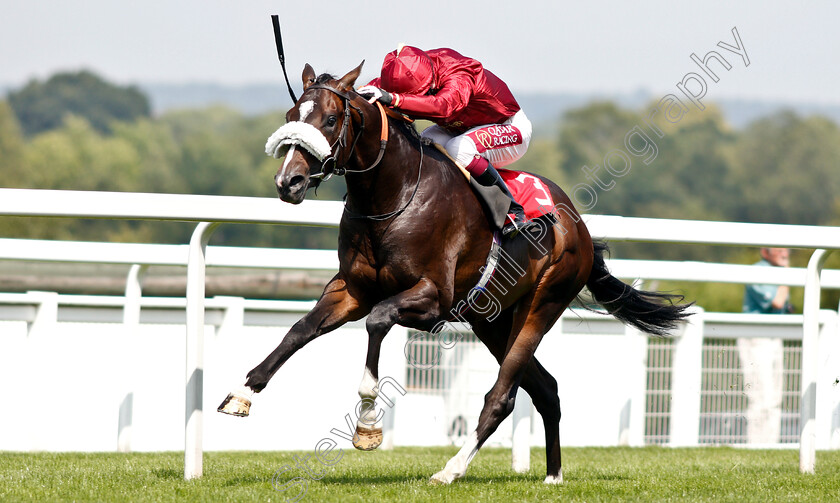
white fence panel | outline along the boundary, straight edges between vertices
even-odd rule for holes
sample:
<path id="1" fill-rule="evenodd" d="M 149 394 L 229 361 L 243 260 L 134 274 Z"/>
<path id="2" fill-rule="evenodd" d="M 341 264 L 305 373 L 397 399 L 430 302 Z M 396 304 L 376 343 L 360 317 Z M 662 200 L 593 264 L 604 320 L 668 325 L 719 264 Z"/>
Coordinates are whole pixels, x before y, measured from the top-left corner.
<path id="1" fill-rule="evenodd" d="M 6 396 L 26 397 L 24 413 L 8 416 L 6 434 L 0 436 L 0 450 L 113 450 L 118 444 L 117 420 L 124 397 L 123 381 L 135 361 L 132 449 L 144 451 L 172 450 L 183 444 L 184 433 L 179 404 L 184 400 L 181 365 L 184 358 L 184 299 L 143 298 L 137 337 L 141 343 L 125 353 L 121 312 L 122 297 L 72 296 L 37 292 L 0 295 L 0 309 L 1 321 L 0 353 L 3 357 L 0 378 Z M 561 430 L 563 446 L 726 443 L 746 443 L 746 432 L 730 427 L 725 436 L 717 435 L 721 421 L 745 418 L 744 405 L 725 401 L 709 408 L 709 395 L 743 395 L 746 386 L 733 341 L 743 337 L 801 339 L 802 315 L 747 315 L 700 312 L 676 339 L 652 339 L 629 330 L 614 319 L 588 312 L 568 313 L 545 338 L 536 355 L 558 380 L 563 411 Z M 358 403 L 356 374 L 361 379 L 367 337 L 361 321 L 315 340 L 287 363 L 264 392 L 256 396 L 253 416 L 243 420 L 213 413 L 206 414 L 204 447 L 213 450 L 244 449 L 309 449 L 322 438 L 339 439 L 330 430 L 347 430 L 344 418 Z M 459 437 L 473 429 L 486 392 L 494 382 L 497 365 L 482 344 L 469 337 L 440 352 L 440 363 L 421 373 L 405 362 L 406 331 L 396 330 L 384 341 L 381 376 L 390 376 L 410 391 L 392 410 L 380 404 L 393 421 L 395 445 L 436 445 L 458 443 Z M 276 346 L 287 328 L 312 306 L 311 302 L 252 301 L 227 297 L 208 299 L 205 345 L 206 370 L 203 399 L 209 411 L 256 364 Z M 840 399 L 836 386 L 826 386 L 817 403 L 817 448 L 836 448 L 840 435 Z M 821 362 L 818 381 L 834 383 L 838 373 L 837 314 L 831 310 L 821 312 Z M 651 348 L 664 342 L 685 352 L 659 363 L 650 360 Z M 542 421 L 533 413 L 529 435 L 532 445 L 545 445 Z M 512 445 L 510 419 L 494 435 L 488 445 Z M 33 357 L 44 376 L 33 388 L 29 379 Z M 666 411 L 655 411 L 657 398 L 670 404 Z M 654 373 L 659 372 L 665 383 L 658 392 Z M 781 420 L 798 422 L 798 415 L 791 413 Z M 791 367 L 786 373 L 796 376 L 799 369 Z M 723 379 L 708 381 L 716 371 Z M 796 397 L 798 389 L 788 389 L 787 394 Z M 716 365 L 707 364 L 711 352 Z M 724 351 L 729 362 L 719 359 Z"/>
<path id="2" fill-rule="evenodd" d="M 183 220 L 201 222 L 191 245 L 189 267 L 187 341 L 187 427 L 185 451 L 185 478 L 201 475 L 202 423 L 202 400 L 200 390 L 202 385 L 203 303 L 203 278 L 205 263 L 203 248 L 213 227 L 222 222 L 257 223 L 283 223 L 336 226 L 342 211 L 341 204 L 307 201 L 298 206 L 282 205 L 272 199 L 213 196 L 189 196 L 166 194 L 148 194 L 0 189 L 0 215 L 21 216 L 50 216 L 80 218 Z M 819 326 L 817 318 L 822 264 L 832 250 L 840 249 L 840 228 L 632 218 L 594 215 L 585 217 L 591 233 L 596 238 L 653 242 L 818 248 L 807 268 L 803 352 L 802 430 L 800 452 L 800 471 L 812 472 L 814 468 L 814 451 L 818 426 L 814 419 L 817 408 L 816 398 L 819 357 Z M 37 336 L 39 329 L 37 322 L 33 333 Z M 635 424 L 631 412 L 629 424 Z M 36 387 L 39 378 L 33 377 Z"/>
<path id="3" fill-rule="evenodd" d="M 114 451 L 118 444 L 118 420 L 128 362 L 135 362 L 132 449 L 138 451 L 176 450 L 183 447 L 183 362 L 185 357 L 184 302 L 174 308 L 170 299 L 143 299 L 145 307 L 137 336 L 141 343 L 125 354 L 120 324 L 101 321 L 119 317 L 108 305 L 121 299 L 112 297 L 105 307 L 96 307 L 94 298 L 37 294 L 0 295 L 4 313 L 52 325 L 49 332 L 32 333 L 26 321 L 0 321 L 0 393 L 15 398 L 16 413 L 7 415 L 0 441 L 0 450 Z M 332 427 L 347 431 L 344 416 L 353 413 L 359 399 L 357 392 L 363 373 L 367 339 L 363 323 L 353 323 L 311 342 L 280 370 L 269 387 L 255 397 L 253 416 L 242 419 L 215 413 L 215 408 L 233 386 L 241 384 L 246 372 L 274 349 L 293 322 L 303 315 L 312 303 L 254 302 L 236 298 L 207 299 L 210 306 L 204 339 L 206 367 L 203 398 L 209 412 L 204 418 L 204 448 L 211 450 L 309 450 L 322 438 L 340 439 L 329 433 Z M 380 376 L 392 376 L 401 384 L 405 373 L 403 351 L 405 331 L 396 327 L 383 344 Z M 27 353 L 38 359 L 36 368 L 19 355 Z M 386 394 L 398 403 L 402 398 L 391 390 Z M 32 387 L 32 376 L 45 376 Z M 53 313 L 51 321 L 44 314 Z M 47 301 L 41 309 L 34 308 Z"/>

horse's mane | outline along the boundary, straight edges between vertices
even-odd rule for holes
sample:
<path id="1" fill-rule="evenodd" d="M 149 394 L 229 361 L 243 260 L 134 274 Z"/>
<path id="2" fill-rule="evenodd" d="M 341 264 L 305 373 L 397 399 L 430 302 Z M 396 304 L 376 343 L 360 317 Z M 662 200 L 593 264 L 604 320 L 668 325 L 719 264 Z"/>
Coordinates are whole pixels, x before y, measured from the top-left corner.
<path id="1" fill-rule="evenodd" d="M 421 140 L 421 135 L 417 130 L 414 122 L 409 122 L 405 120 L 398 120 L 399 124 L 404 128 L 408 136 L 414 139 L 418 142 L 422 141 Z"/>
<path id="2" fill-rule="evenodd" d="M 418 144 L 421 140 L 420 132 L 418 132 L 414 123 L 406 120 L 398 120 L 397 122 L 403 127 L 407 136 L 414 139 Z M 324 85 L 336 80 L 337 80 L 337 76 L 327 73 L 323 73 L 316 77 L 314 84 Z"/>

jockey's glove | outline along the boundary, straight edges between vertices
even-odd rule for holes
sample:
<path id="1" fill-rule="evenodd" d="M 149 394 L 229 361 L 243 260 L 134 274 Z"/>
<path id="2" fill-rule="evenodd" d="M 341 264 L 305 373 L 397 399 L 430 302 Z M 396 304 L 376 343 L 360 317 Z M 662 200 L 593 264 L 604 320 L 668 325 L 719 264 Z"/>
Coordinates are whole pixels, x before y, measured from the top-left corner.
<path id="1" fill-rule="evenodd" d="M 390 106 L 394 100 L 392 94 L 378 87 L 370 85 L 366 85 L 359 88 L 357 92 L 359 95 L 367 99 L 371 104 L 378 100 L 385 106 Z"/>

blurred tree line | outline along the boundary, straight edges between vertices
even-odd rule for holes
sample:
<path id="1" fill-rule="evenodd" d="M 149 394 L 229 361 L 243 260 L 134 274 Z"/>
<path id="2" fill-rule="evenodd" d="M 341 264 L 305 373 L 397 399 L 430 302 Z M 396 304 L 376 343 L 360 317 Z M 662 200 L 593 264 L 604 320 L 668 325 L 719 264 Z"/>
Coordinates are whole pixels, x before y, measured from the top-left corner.
<path id="1" fill-rule="evenodd" d="M 655 103 L 642 110 L 624 109 L 611 102 L 595 102 L 567 112 L 560 120 L 559 136 L 536 135 L 527 155 L 512 167 L 548 176 L 568 191 L 583 182 L 596 189 L 598 201 L 587 212 L 645 217 L 821 225 L 840 225 L 840 128 L 827 118 L 783 112 L 757 120 L 740 131 L 729 126 L 720 110 L 710 105 L 703 111 L 692 109 L 673 124 L 660 113 L 649 119 Z M 283 110 L 251 117 L 221 106 L 171 111 L 152 118 L 148 99 L 136 88 L 115 86 L 88 72 L 55 75 L 44 82 L 33 81 L 0 102 L 0 187 L 205 194 L 276 197 L 272 180 L 278 162 L 263 153 L 265 138 L 284 122 Z M 0 220 L 0 237 L 15 237 L 175 243 L 187 243 L 193 225 L 175 223 L 4 218 Z M 335 247 L 337 232 L 326 229 L 226 224 L 214 237 L 215 244 L 325 248 Z M 737 248 L 613 243 L 613 257 L 754 263 L 758 260 L 758 250 Z M 688 296 L 710 310 L 739 310 L 743 287 L 722 285 L 693 285 Z M 631 162 L 618 177 L 605 170 L 605 155 L 620 149 Z M 344 194 L 343 181 L 335 179 L 307 197 L 337 200 Z M 636 134 L 629 147 L 624 139 L 637 126 L 655 146 L 656 156 L 631 152 L 644 138 Z M 598 168 L 603 190 L 588 176 L 583 167 Z M 793 265 L 804 266 L 810 253 L 793 253 Z M 658 288 L 689 289 L 685 284 L 667 284 Z M 828 266 L 838 267 L 840 257 L 835 257 Z"/>
<path id="2" fill-rule="evenodd" d="M 249 117 L 222 106 L 172 111 L 157 117 L 150 117 L 148 99 L 133 88 L 118 88 L 87 72 L 56 75 L 45 83 L 31 82 L 22 89 L 11 93 L 7 102 L 0 101 L 0 187 L 277 197 L 272 180 L 278 163 L 264 154 L 265 139 L 284 122 L 284 111 Z M 0 218 L 0 236 L 15 237 L 175 243 L 187 243 L 194 225 L 177 223 Z M 217 244 L 324 248 L 335 247 L 337 231 L 312 227 L 304 232 L 292 227 L 230 224 L 220 227 L 212 241 Z M 339 199 L 343 192 L 340 181 L 320 188 L 318 198 Z M 135 110 L 129 120 L 124 113 L 127 109 Z M 102 101 L 97 98 L 106 89 Z"/>
<path id="3" fill-rule="evenodd" d="M 541 171 L 569 191 L 578 184 L 587 183 L 597 191 L 597 201 L 587 213 L 610 214 L 641 217 L 816 225 L 840 225 L 840 128 L 829 119 L 820 116 L 802 117 L 786 110 L 754 121 L 742 130 L 735 130 L 729 126 L 719 109 L 710 105 L 703 111 L 692 108 L 673 124 L 660 112 L 649 118 L 658 103 L 652 103 L 642 110 L 623 109 L 610 102 L 596 102 L 568 112 L 562 119 L 559 136 L 537 146 L 539 154 L 519 163 L 519 168 L 539 158 L 551 159 Z M 713 261 L 749 264 L 759 261 L 759 250 L 729 247 L 612 243 L 613 257 Z M 682 291 L 709 310 L 740 311 L 743 287 L 738 285 L 666 283 L 657 287 Z M 806 267 L 811 250 L 792 252 L 792 266 Z M 602 189 L 584 171 L 584 165 L 591 169 L 599 165 Z M 824 306 L 836 309 L 840 294 L 824 294 Z M 794 305 L 801 309 L 802 289 L 792 289 Z M 606 157 L 617 148 L 631 161 L 628 167 L 618 156 Z M 652 149 L 637 156 L 632 147 L 639 150 L 652 143 L 656 145 L 655 157 Z M 637 127 L 648 136 L 633 135 L 628 146 L 625 137 Z M 827 267 L 840 268 L 840 255 L 830 258 Z M 614 162 L 613 172 L 622 172 L 620 177 L 606 171 L 606 162 Z"/>

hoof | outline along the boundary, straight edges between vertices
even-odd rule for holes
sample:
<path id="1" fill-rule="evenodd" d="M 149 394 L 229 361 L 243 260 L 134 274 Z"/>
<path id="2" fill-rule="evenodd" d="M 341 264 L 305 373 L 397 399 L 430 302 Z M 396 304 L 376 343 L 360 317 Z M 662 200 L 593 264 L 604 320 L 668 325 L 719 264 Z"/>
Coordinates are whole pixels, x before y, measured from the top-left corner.
<path id="1" fill-rule="evenodd" d="M 547 476 L 545 480 L 544 481 L 545 484 L 563 484 L 563 478 L 562 471 L 556 476 L 550 476 L 552 475 Z"/>
<path id="2" fill-rule="evenodd" d="M 356 449 L 367 451 L 375 450 L 379 447 L 383 440 L 383 434 L 381 429 L 364 429 L 357 426 L 356 433 L 353 440 L 353 444 Z"/>
<path id="3" fill-rule="evenodd" d="M 448 485 L 452 483 L 457 477 L 443 470 L 433 475 L 428 482 L 433 485 Z"/>
<path id="4" fill-rule="evenodd" d="M 230 393 L 216 410 L 219 412 L 239 417 L 247 417 L 249 414 L 251 403 L 250 399 L 236 393 Z"/>

